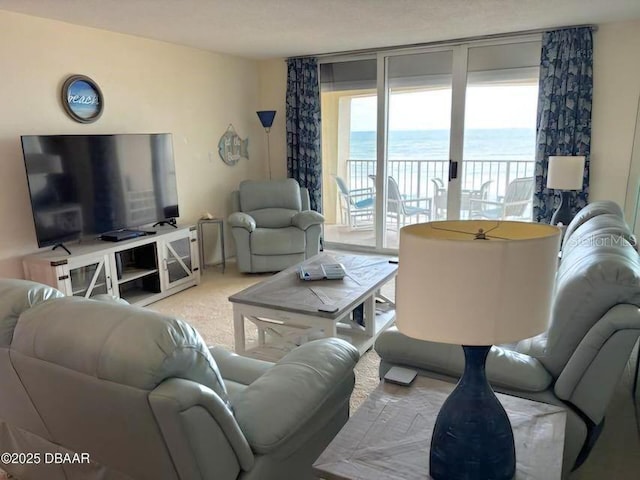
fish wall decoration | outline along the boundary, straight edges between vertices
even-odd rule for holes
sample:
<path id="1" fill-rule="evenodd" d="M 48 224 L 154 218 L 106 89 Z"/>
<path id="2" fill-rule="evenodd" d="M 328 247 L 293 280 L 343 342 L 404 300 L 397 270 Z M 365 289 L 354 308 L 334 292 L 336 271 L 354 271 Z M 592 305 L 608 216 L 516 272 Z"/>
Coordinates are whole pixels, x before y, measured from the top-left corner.
<path id="1" fill-rule="evenodd" d="M 232 124 L 229 124 L 228 128 L 220 138 L 218 146 L 219 155 L 224 162 L 229 165 L 234 165 L 238 162 L 240 158 L 249 158 L 248 149 L 248 139 L 241 139 L 239 135 L 236 132 Z"/>

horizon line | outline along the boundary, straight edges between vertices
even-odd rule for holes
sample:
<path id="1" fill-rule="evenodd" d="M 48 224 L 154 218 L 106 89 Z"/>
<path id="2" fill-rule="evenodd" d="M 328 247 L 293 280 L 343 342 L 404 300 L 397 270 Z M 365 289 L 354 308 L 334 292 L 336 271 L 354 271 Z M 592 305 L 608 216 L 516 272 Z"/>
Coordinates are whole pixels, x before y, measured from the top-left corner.
<path id="1" fill-rule="evenodd" d="M 537 127 L 497 127 L 495 128 L 468 128 L 464 131 L 473 130 L 535 130 Z M 447 128 L 438 128 L 436 129 L 400 129 L 388 130 L 393 132 L 426 131 L 451 131 Z M 351 133 L 374 133 L 378 130 L 351 130 L 350 134 Z"/>

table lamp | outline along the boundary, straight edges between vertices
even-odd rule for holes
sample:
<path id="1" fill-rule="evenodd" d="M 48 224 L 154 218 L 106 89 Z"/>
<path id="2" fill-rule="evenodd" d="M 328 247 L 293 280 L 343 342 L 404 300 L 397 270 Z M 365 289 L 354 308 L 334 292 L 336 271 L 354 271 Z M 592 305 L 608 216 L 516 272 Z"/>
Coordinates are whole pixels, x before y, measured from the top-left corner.
<path id="1" fill-rule="evenodd" d="M 457 385 L 443 405 L 435 422 L 430 451 L 430 476 L 436 480 L 490 479 L 495 480 L 512 480 L 515 474 L 515 450 L 512 428 L 506 413 L 486 379 L 485 360 L 493 344 L 509 343 L 534 336 L 546 330 L 550 315 L 561 229 L 544 224 L 505 221 L 461 220 L 433 222 L 406 226 L 400 231 L 399 265 L 396 294 L 396 324 L 400 332 L 415 339 L 462 345 L 465 357 L 464 372 Z"/>
<path id="2" fill-rule="evenodd" d="M 269 179 L 272 179 L 270 156 L 269 133 L 275 117 L 277 111 L 256 111 L 257 114 L 262 125 L 265 130 L 267 137 L 268 161 L 269 175 Z"/>
<path id="3" fill-rule="evenodd" d="M 570 195 L 569 191 L 583 190 L 583 181 L 585 161 L 585 156 L 550 156 L 548 164 L 547 181 L 546 187 L 549 189 L 561 190 L 561 198 L 560 203 L 553 215 L 551 222 L 552 226 L 561 223 L 565 226 L 569 224 L 572 219 L 570 204 Z"/>

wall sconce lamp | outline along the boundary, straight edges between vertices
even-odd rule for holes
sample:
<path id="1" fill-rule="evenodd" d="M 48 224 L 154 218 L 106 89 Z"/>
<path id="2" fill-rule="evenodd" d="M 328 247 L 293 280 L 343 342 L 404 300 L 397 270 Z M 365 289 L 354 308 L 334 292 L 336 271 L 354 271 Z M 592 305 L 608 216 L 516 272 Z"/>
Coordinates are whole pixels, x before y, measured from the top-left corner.
<path id="1" fill-rule="evenodd" d="M 268 162 L 269 174 L 269 179 L 273 178 L 272 177 L 271 169 L 270 152 L 269 133 L 275 117 L 277 111 L 258 111 L 256 112 L 263 127 L 267 135 Z"/>

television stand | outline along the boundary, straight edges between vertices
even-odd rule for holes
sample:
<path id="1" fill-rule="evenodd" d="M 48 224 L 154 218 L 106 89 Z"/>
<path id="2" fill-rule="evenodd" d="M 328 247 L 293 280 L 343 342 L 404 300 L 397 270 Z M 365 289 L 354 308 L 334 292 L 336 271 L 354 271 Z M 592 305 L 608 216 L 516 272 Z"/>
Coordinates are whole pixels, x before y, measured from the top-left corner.
<path id="1" fill-rule="evenodd" d="M 176 229 L 166 226 L 158 228 L 155 235 L 145 235 L 117 242 L 107 242 L 96 239 L 87 239 L 71 246 L 73 253 L 69 255 L 64 246 L 52 252 L 51 248 L 23 257 L 24 278 L 53 286 L 68 296 L 81 296 L 87 298 L 102 294 L 118 297 L 138 306 L 146 305 L 198 284 L 200 280 L 200 272 L 197 228 L 193 225 L 180 226 Z"/>
<path id="2" fill-rule="evenodd" d="M 176 223 L 177 223 L 175 218 L 172 218 L 164 220 L 155 223 L 152 225 L 152 229 L 153 228 L 157 226 L 162 226 L 167 225 L 172 226 L 172 227 L 177 229 L 178 228 Z"/>
<path id="3" fill-rule="evenodd" d="M 52 250 L 56 250 L 57 248 L 61 248 L 66 251 L 69 255 L 71 255 L 71 251 L 62 243 L 58 243 L 53 246 Z"/>

